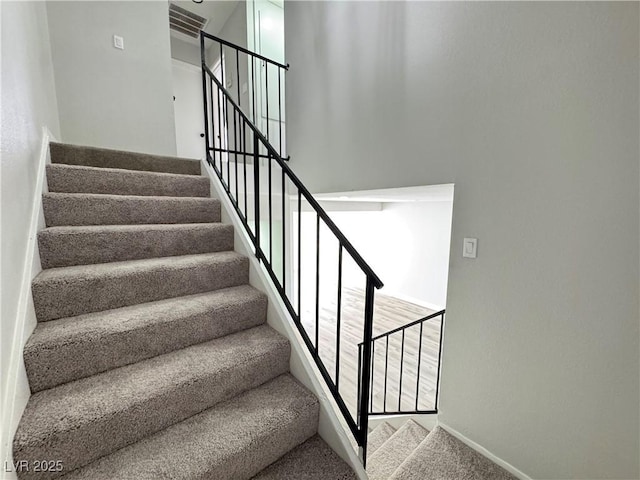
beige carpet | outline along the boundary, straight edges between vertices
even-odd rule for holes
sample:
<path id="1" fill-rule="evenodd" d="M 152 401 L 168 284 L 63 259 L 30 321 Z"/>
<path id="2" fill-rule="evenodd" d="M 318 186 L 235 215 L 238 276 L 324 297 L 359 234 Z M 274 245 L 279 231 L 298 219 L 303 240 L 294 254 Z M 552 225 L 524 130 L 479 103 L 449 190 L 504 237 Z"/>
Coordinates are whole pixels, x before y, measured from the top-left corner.
<path id="1" fill-rule="evenodd" d="M 337 479 L 355 479 L 350 468 L 317 436 L 319 404 L 315 396 L 289 375 L 290 347 L 288 340 L 266 325 L 267 297 L 249 285 L 249 259 L 233 251 L 233 227 L 220 224 L 221 208 L 219 200 L 209 198 L 209 179 L 200 176 L 200 162 L 94 148 L 53 144 L 50 149 L 53 164 L 47 168 L 48 191 L 42 199 L 47 228 L 38 234 L 42 271 L 32 282 L 32 294 L 38 325 L 24 348 L 24 360 L 32 392 L 13 442 L 14 462 L 61 461 L 63 471 L 18 470 L 19 480 L 63 478 L 67 480 L 249 479 L 267 468 L 262 478 L 320 478 L 320 470 Z M 308 477 L 298 477 L 294 472 L 309 472 Z"/>

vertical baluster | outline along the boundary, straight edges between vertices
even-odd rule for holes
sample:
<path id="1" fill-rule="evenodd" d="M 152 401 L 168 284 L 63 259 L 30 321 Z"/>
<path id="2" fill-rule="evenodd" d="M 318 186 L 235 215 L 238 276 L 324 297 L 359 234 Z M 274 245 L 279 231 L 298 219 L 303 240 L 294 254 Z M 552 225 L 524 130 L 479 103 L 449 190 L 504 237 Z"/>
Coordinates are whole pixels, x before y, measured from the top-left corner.
<path id="1" fill-rule="evenodd" d="M 436 389 L 434 403 L 434 410 L 438 411 L 439 384 L 441 367 L 442 348 L 443 342 L 443 332 L 445 319 L 445 315 L 444 311 L 441 315 L 440 332 L 439 347 L 437 367 Z"/>
<path id="2" fill-rule="evenodd" d="M 281 105 L 281 68 L 279 67 L 277 68 L 278 74 L 278 109 L 279 143 L 279 152 L 281 158 L 283 153 L 282 144 L 282 128 Z"/>
<path id="3" fill-rule="evenodd" d="M 374 391 L 375 387 L 374 382 L 375 358 L 375 348 L 376 344 L 375 340 L 372 344 L 372 356 L 370 374 L 370 388 L 369 411 L 373 412 L 374 406 Z"/>
<path id="4" fill-rule="evenodd" d="M 224 87 L 226 88 L 225 82 L 224 69 L 224 59 L 223 46 L 224 45 L 220 44 L 220 57 L 221 71 L 221 75 L 220 84 Z"/>
<path id="5" fill-rule="evenodd" d="M 218 130 L 217 134 L 219 150 L 218 152 L 220 163 L 220 167 L 219 176 L 223 181 L 222 168 L 222 125 L 220 109 L 221 97 L 220 93 L 219 88 L 216 83 L 216 102 L 218 122 Z"/>
<path id="6" fill-rule="evenodd" d="M 237 103 L 240 108 L 241 106 L 240 83 L 239 72 L 239 50 L 236 49 L 236 74 L 237 94 Z"/>
<path id="7" fill-rule="evenodd" d="M 209 149 L 210 145 L 209 138 L 209 120 L 207 104 L 207 73 L 205 69 L 206 61 L 205 40 L 204 36 L 200 33 L 200 43 L 201 65 L 202 77 L 203 99 L 204 118 L 205 142 L 205 157 L 208 163 L 211 163 L 209 155 Z"/>
<path id="8" fill-rule="evenodd" d="M 361 401 L 360 403 L 362 384 L 362 350 L 363 344 L 358 344 L 358 361 L 357 384 L 357 396 L 356 400 L 357 408 L 357 414 L 356 418 L 359 423 L 360 415 Z"/>
<path id="9" fill-rule="evenodd" d="M 268 200 L 269 216 L 268 214 L 269 222 L 269 263 L 273 269 L 273 259 L 272 261 L 273 247 L 272 249 L 273 244 L 272 225 L 273 225 L 272 218 L 272 177 L 271 154 L 267 149 L 268 175 Z"/>
<path id="10" fill-rule="evenodd" d="M 285 219 L 285 214 L 286 216 L 285 207 L 285 173 L 283 168 L 282 170 L 281 187 L 282 209 L 282 283 L 283 289 L 286 295 L 286 242 Z"/>
<path id="11" fill-rule="evenodd" d="M 302 191 L 298 190 L 298 318 L 301 323 L 301 279 L 302 275 L 301 274 L 301 217 L 301 192 Z"/>
<path id="12" fill-rule="evenodd" d="M 235 201 L 237 206 L 239 207 L 238 182 L 238 153 L 239 149 L 238 142 L 237 126 L 238 124 L 236 120 L 237 114 L 235 107 L 233 108 L 234 130 L 234 136 L 233 134 L 234 142 L 234 152 L 235 150 L 234 156 L 235 162 L 234 160 L 235 180 Z"/>
<path id="13" fill-rule="evenodd" d="M 255 58 L 251 56 L 251 64 L 252 86 L 252 111 L 253 121 L 254 125 L 257 125 L 256 111 L 255 88 Z"/>
<path id="14" fill-rule="evenodd" d="M 418 411 L 419 395 L 420 378 L 421 362 L 422 341 L 423 327 L 423 322 L 421 322 L 419 332 L 419 338 L 418 361 L 417 369 L 416 384 L 416 391 L 415 410 Z"/>
<path id="15" fill-rule="evenodd" d="M 253 145 L 254 176 L 254 191 L 255 197 L 254 201 L 255 215 L 255 233 L 256 251 L 256 255 L 259 259 L 260 245 L 260 192 L 259 169 L 259 139 L 257 133 L 253 132 L 253 137 L 254 138 Z"/>
<path id="16" fill-rule="evenodd" d="M 238 152 L 242 150 L 240 147 L 242 143 L 242 139 L 240 137 L 240 128 L 238 127 L 238 131 L 236 135 L 236 125 L 235 108 L 234 110 L 234 150 L 236 150 L 235 159 L 236 159 L 235 166 L 236 194 L 236 201 L 239 209 L 238 180 Z M 238 106 L 241 107 L 240 88 L 239 65 L 239 50 L 236 49 L 236 80 L 237 102 Z M 238 126 L 239 126 L 242 119 L 240 115 L 240 111 L 237 112 L 238 118 Z M 238 138 L 240 138 L 240 142 L 238 142 Z M 240 146 L 237 144 L 240 143 Z"/>
<path id="17" fill-rule="evenodd" d="M 368 426 L 369 408 L 368 401 L 371 389 L 372 359 L 372 337 L 373 317 L 374 295 L 374 287 L 371 279 L 367 276 L 365 295 L 363 354 L 363 375 L 363 384 L 361 394 L 359 399 L 360 405 L 360 411 L 358 424 L 359 428 L 359 433 L 360 457 L 366 469 L 367 444 L 368 436 Z"/>
<path id="18" fill-rule="evenodd" d="M 315 293 L 316 297 L 315 310 L 316 323 L 315 324 L 315 340 L 316 354 L 319 350 L 319 286 L 320 274 L 319 270 L 320 262 L 320 217 L 317 213 L 316 232 L 316 289 Z"/>
<path id="19" fill-rule="evenodd" d="M 215 119 L 216 115 L 214 111 L 214 92 L 217 92 L 212 78 L 209 78 L 210 94 L 209 103 L 210 101 L 211 115 L 211 120 L 212 130 L 211 128 L 212 144 L 213 149 L 212 152 L 212 157 L 214 170 L 218 171 L 215 163 L 216 153 L 215 149 L 216 145 L 216 124 Z"/>
<path id="20" fill-rule="evenodd" d="M 226 105 L 224 93 L 219 89 L 219 103 L 221 103 L 220 99 L 222 99 L 222 117 L 223 121 L 220 125 L 220 145 L 222 150 L 223 136 L 223 127 L 225 131 L 224 134 L 224 139 L 226 140 L 227 123 L 226 118 Z M 224 60 L 223 45 L 219 43 L 220 53 L 219 52 L 220 60 L 220 73 L 221 77 L 220 80 L 220 84 L 223 88 L 225 87 L 224 68 Z M 221 150 L 220 157 L 220 165 L 222 177 L 223 177 L 223 167 L 222 163 L 223 153 Z M 228 150 L 228 141 L 223 148 Z"/>
<path id="21" fill-rule="evenodd" d="M 387 387 L 388 371 L 388 362 L 389 340 L 389 335 L 387 335 L 386 338 L 385 356 L 384 373 L 384 380 L 383 403 L 383 412 L 387 413 L 386 412 Z"/>
<path id="22" fill-rule="evenodd" d="M 265 67 L 264 71 L 265 75 L 265 97 L 266 117 L 266 137 L 270 142 L 269 129 L 269 101 L 268 78 L 268 62 L 264 62 Z"/>
<path id="23" fill-rule="evenodd" d="M 402 332 L 401 345 L 400 368 L 399 386 L 398 401 L 398 412 L 402 411 L 401 410 L 402 385 L 403 375 L 403 360 L 404 356 L 405 336 L 405 331 L 403 328 Z"/>
<path id="24" fill-rule="evenodd" d="M 342 278 L 342 262 L 343 248 L 341 243 L 339 243 L 338 268 L 337 306 L 336 317 L 336 354 L 335 377 L 336 390 L 339 390 L 339 378 L 340 356 L 341 323 L 341 300 Z"/>
<path id="25" fill-rule="evenodd" d="M 244 192 L 244 213 L 245 219 L 248 223 L 248 214 L 247 201 L 248 203 L 247 194 L 247 171 L 246 156 L 247 158 L 246 151 L 247 153 L 246 144 L 246 122 L 243 118 L 242 123 L 242 139 L 243 163 L 243 170 Z"/>
<path id="26" fill-rule="evenodd" d="M 229 134 L 229 129 L 230 123 L 228 117 L 229 97 L 224 93 L 223 93 L 225 100 L 224 104 L 225 126 L 225 133 L 227 156 L 227 190 L 231 197 L 230 165 L 231 155 L 230 153 Z"/>

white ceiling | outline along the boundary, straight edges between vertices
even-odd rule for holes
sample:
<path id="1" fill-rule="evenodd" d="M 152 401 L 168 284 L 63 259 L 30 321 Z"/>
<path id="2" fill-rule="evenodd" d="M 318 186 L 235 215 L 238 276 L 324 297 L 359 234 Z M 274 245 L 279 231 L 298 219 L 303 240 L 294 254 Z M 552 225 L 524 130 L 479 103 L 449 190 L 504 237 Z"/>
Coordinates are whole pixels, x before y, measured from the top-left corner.
<path id="1" fill-rule="evenodd" d="M 357 202 L 376 202 L 385 203 L 408 202 L 445 201 L 453 201 L 454 184 L 444 184 L 440 185 L 434 185 L 411 187 L 358 191 L 340 192 L 320 194 L 314 195 L 317 199 L 322 200 Z"/>
<path id="2" fill-rule="evenodd" d="M 174 0 L 173 3 L 202 17 L 206 18 L 208 22 L 204 30 L 208 33 L 217 36 L 222 28 L 229 18 L 241 0 L 205 0 L 201 3 L 197 4 L 190 0 Z M 199 45 L 199 39 L 195 39 L 170 29 L 171 36 L 195 45 Z"/>

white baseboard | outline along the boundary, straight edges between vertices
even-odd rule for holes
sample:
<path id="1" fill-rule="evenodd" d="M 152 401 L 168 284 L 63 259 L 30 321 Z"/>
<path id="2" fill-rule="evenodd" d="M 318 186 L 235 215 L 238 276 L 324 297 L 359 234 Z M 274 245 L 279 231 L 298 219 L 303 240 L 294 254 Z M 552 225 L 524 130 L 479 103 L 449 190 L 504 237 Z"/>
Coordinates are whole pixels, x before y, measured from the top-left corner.
<path id="1" fill-rule="evenodd" d="M 42 205 L 42 194 L 47 192 L 46 173 L 46 164 L 50 163 L 49 143 L 56 140 L 46 126 L 43 130 L 40 151 L 37 166 L 36 184 L 34 190 L 24 266 L 21 278 L 15 329 L 11 345 L 8 373 L 4 383 L 4 410 L 2 414 L 2 433 L 1 444 L 2 478 L 7 480 L 17 478 L 14 472 L 7 472 L 5 467 L 12 465 L 12 444 L 16 429 L 30 395 L 23 359 L 23 347 L 36 325 L 36 319 L 31 294 L 31 283 L 33 279 L 42 269 L 40 263 L 37 241 L 37 233 L 45 227 Z"/>
<path id="2" fill-rule="evenodd" d="M 424 301 L 416 298 L 392 291 L 387 292 L 382 292 L 386 295 L 420 306 L 427 308 L 431 310 L 438 311 L 445 309 L 445 307 L 440 305 Z"/>
<path id="3" fill-rule="evenodd" d="M 494 454 L 474 441 L 468 438 L 461 433 L 445 424 L 440 422 L 439 426 L 446 430 L 446 431 L 471 448 L 506 470 L 521 480 L 531 480 L 531 478 L 523 472 Z"/>
<path id="4" fill-rule="evenodd" d="M 235 235 L 234 250 L 247 256 L 250 264 L 250 284 L 268 295 L 269 299 L 267 321 L 270 326 L 290 340 L 291 350 L 290 370 L 292 375 L 316 395 L 320 403 L 320 416 L 318 432 L 325 442 L 346 462 L 351 466 L 361 480 L 366 480 L 368 477 L 351 443 L 349 429 L 334 405 L 331 394 L 316 370 L 315 364 L 302 339 L 277 291 L 273 286 L 267 272 L 255 256 L 252 243 L 237 216 L 234 208 L 215 173 L 203 159 L 201 171 L 211 179 L 212 191 L 221 202 L 222 208 L 222 222 L 234 225 Z"/>

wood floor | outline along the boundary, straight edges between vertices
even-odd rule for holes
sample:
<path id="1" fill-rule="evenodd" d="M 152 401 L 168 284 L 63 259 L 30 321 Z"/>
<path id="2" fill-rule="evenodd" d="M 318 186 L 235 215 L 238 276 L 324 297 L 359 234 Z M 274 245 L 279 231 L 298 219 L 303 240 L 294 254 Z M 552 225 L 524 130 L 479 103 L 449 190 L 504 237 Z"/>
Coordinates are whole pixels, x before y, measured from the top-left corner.
<path id="1" fill-rule="evenodd" d="M 373 362 L 372 405 L 374 412 L 406 410 L 425 410 L 434 409 L 440 327 L 440 317 L 422 323 L 422 345 L 420 350 L 420 325 L 405 330 L 404 350 L 402 346 L 402 331 L 374 342 Z M 339 390 L 355 420 L 357 412 L 358 344 L 362 341 L 364 302 L 364 290 L 343 286 L 341 312 L 338 383 Z M 374 337 L 435 312 L 426 308 L 392 297 L 376 293 L 374 312 Z M 337 301 L 324 301 L 319 311 L 318 351 L 324 364 L 336 382 Z M 315 302 L 303 302 L 302 323 L 310 338 L 315 342 L 316 330 Z M 402 369 L 402 386 L 400 383 Z M 418 364 L 420 373 L 418 380 Z"/>

